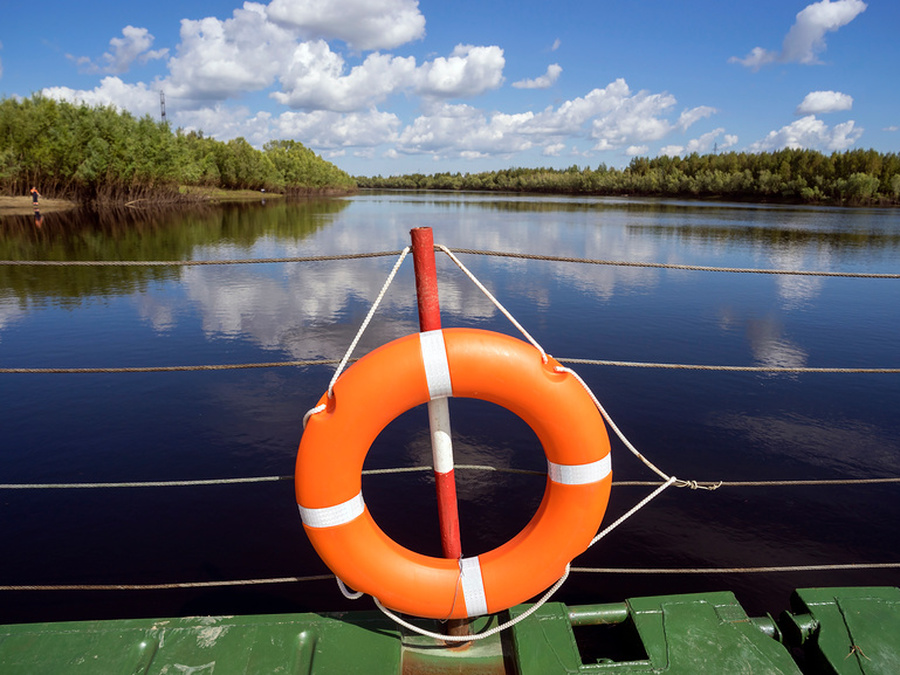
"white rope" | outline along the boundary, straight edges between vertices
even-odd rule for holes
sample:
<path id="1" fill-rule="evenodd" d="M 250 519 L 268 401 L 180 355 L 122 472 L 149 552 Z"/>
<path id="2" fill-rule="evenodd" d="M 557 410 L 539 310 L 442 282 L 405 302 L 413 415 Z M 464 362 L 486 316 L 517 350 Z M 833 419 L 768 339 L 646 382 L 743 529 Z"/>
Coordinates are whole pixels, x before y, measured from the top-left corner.
<path id="1" fill-rule="evenodd" d="M 402 250 L 400 255 L 368 313 L 335 372 L 328 387 L 327 393 L 329 398 L 333 398 L 333 387 L 347 363 L 358 342 L 361 338 L 388 289 L 407 254 L 408 254 L 411 248 L 407 246 Z"/>
<path id="2" fill-rule="evenodd" d="M 176 582 L 152 584 L 106 584 L 0 585 L 0 592 L 81 591 L 134 591 L 177 590 L 181 589 L 284 584 L 335 580 L 333 573 L 298 577 L 263 578 L 202 582 Z M 900 569 L 900 561 L 886 563 L 852 563 L 722 568 L 627 568 L 571 567 L 570 573 L 620 574 L 641 575 L 680 574 L 728 574 L 812 572 L 821 571 L 852 572 L 870 570 Z"/>
<path id="3" fill-rule="evenodd" d="M 350 359 L 351 355 L 369 324 L 407 254 L 409 253 L 411 247 L 405 247 L 400 253 L 399 257 L 387 278 L 348 349 L 341 360 L 327 388 L 327 395 L 329 399 L 333 397 L 333 388 L 343 370 Z M 323 403 L 305 412 L 302 425 L 304 430 L 311 416 L 325 410 L 327 406 Z"/>
<path id="4" fill-rule="evenodd" d="M 486 639 L 516 625 L 534 613 L 551 598 L 567 579 L 570 571 L 570 564 L 566 564 L 564 573 L 545 593 L 537 602 L 532 604 L 530 608 L 515 618 L 482 633 L 462 636 L 446 635 L 426 630 L 406 621 L 386 608 L 378 599 L 373 596 L 376 606 L 387 616 L 400 625 L 420 635 L 447 642 L 465 642 Z M 636 513 L 678 480 L 674 477 L 670 477 L 665 483 L 648 495 L 618 519 L 595 536 L 589 544 L 588 549 Z"/>
<path id="5" fill-rule="evenodd" d="M 335 576 L 335 579 L 341 592 L 344 597 L 350 600 L 356 600 L 361 598 L 365 594 L 360 591 L 351 591 L 344 583 L 339 577 Z"/>
<path id="6" fill-rule="evenodd" d="M 588 547 L 593 545 L 648 504 L 666 489 L 673 485 L 689 484 L 668 475 L 643 456 L 617 427 L 592 391 L 580 376 L 572 369 L 557 365 L 554 371 L 570 373 L 587 393 L 603 417 L 627 448 L 647 466 L 666 481 L 592 539 Z M 529 616 L 547 602 L 568 577 L 571 565 L 567 564 L 563 576 L 535 603 L 526 612 L 512 620 L 476 636 L 449 636 L 422 629 L 402 619 L 383 606 L 377 598 L 372 597 L 380 610 L 397 623 L 414 632 L 424 636 L 449 642 L 462 642 L 484 639 L 515 625 Z M 547 363 L 548 356 L 541 346 L 464 265 L 444 246 L 438 245 L 435 247 L 445 252 L 491 301 L 513 324 L 541 354 L 543 363 Z M 691 486 L 702 487 L 692 481 Z"/>
<path id="7" fill-rule="evenodd" d="M 0 484 L 0 490 L 62 489 L 147 488 L 180 487 L 207 486 L 275 482 L 291 480 L 293 476 L 260 476 L 254 477 L 207 479 L 156 481 L 143 481 L 75 483 L 34 483 Z"/>
<path id="8" fill-rule="evenodd" d="M 627 438 L 614 422 L 608 413 L 590 388 L 578 374 L 573 370 L 566 367 L 560 366 L 555 368 L 555 372 L 568 373 L 575 378 L 590 397 L 604 419 L 616 435 L 631 452 L 649 468 L 664 480 L 668 481 L 670 476 L 657 467 L 639 451 Z"/>
<path id="9" fill-rule="evenodd" d="M 473 635 L 447 635 L 427 630 L 406 621 L 386 608 L 377 598 L 373 597 L 376 606 L 387 616 L 395 622 L 411 631 L 423 636 L 447 642 L 468 642 L 486 639 L 518 624 L 542 607 L 562 585 L 569 575 L 570 567 L 567 563 L 564 573 L 542 597 L 527 610 L 517 617 L 484 632 Z"/>
<path id="10" fill-rule="evenodd" d="M 304 416 L 302 422 L 302 427 L 305 431 L 305 429 L 311 416 L 318 413 L 323 411 L 327 408 L 327 404 L 321 404 L 307 411 Z"/>
<path id="11" fill-rule="evenodd" d="M 189 480 L 75 483 L 0 483 L 0 490 L 76 489 L 156 488 L 161 487 L 186 487 L 293 481 L 294 475 Z M 679 478 L 676 485 L 691 488 L 713 490 L 721 487 L 742 488 L 754 488 L 812 486 L 832 487 L 837 486 L 888 485 L 900 483 L 900 477 L 878 477 L 880 478 L 752 481 L 683 481 Z M 455 471 L 469 470 L 531 476 L 546 478 L 547 471 L 463 464 L 454 464 Z M 425 472 L 434 472 L 433 465 L 376 469 L 364 469 L 361 475 L 368 476 Z M 614 481 L 612 487 L 657 487 L 662 484 L 658 481 Z"/>
<path id="12" fill-rule="evenodd" d="M 578 381 L 589 396 L 609 426 L 628 449 L 643 463 L 666 482 L 663 487 L 667 487 L 673 484 L 677 487 L 686 487 L 695 490 L 715 490 L 722 486 L 722 482 L 706 484 L 693 480 L 683 480 L 672 477 L 660 469 L 642 454 L 628 439 L 616 424 L 585 381 L 573 370 L 566 367 L 560 366 L 555 368 L 555 371 L 569 373 Z"/>
<path id="13" fill-rule="evenodd" d="M 580 376 L 569 368 L 558 366 L 554 371 L 571 373 L 587 393 L 603 417 L 629 450 L 659 476 L 665 480 L 663 484 L 643 499 L 622 516 L 592 539 L 588 548 L 611 532 L 673 484 L 681 486 L 686 483 L 666 474 L 641 454 L 617 427 L 592 391 Z M 544 595 L 525 612 L 514 619 L 478 635 L 450 636 L 423 629 L 408 622 L 389 610 L 374 595 L 373 599 L 381 611 L 398 624 L 418 634 L 447 642 L 464 642 L 485 639 L 515 625 L 529 616 L 545 604 L 567 579 L 571 567 L 567 562 L 564 574 L 550 587 Z M 449 249 L 442 245 L 437 245 L 473 282 L 539 352 L 544 363 L 548 362 L 548 355 L 542 347 L 512 315 L 462 263 Z M 328 389 L 329 398 L 333 396 L 333 387 L 396 273 L 409 250 L 408 246 L 403 251 L 333 377 Z M 349 599 L 359 599 L 364 593 L 349 591 L 339 578 L 338 583 L 343 595 Z M 310 416 L 326 408 L 323 403 L 307 412 L 304 418 L 304 428 Z M 693 481 L 692 486 L 701 487 Z"/>
<path id="14" fill-rule="evenodd" d="M 538 601 L 532 604 L 530 608 L 515 618 L 483 633 L 466 636 L 448 636 L 423 629 L 403 620 L 386 608 L 382 604 L 377 598 L 372 597 L 379 609 L 394 621 L 412 631 L 424 636 L 451 642 L 462 642 L 485 639 L 514 626 L 533 614 L 545 604 L 556 592 L 568 578 L 571 566 L 567 563 L 563 574 L 545 593 Z M 648 504 L 666 489 L 677 482 L 676 477 L 670 477 L 666 482 L 644 498 L 614 522 L 599 533 L 592 539 L 587 548 L 591 547 Z"/>
<path id="15" fill-rule="evenodd" d="M 498 309 L 522 334 L 540 353 L 542 358 L 543 363 L 547 363 L 548 357 L 544 349 L 512 315 L 475 276 L 448 248 L 442 245 L 436 245 L 436 247 L 448 255 L 453 261 L 475 284 Z"/>
<path id="16" fill-rule="evenodd" d="M 667 574 L 699 574 L 708 575 L 717 574 L 780 573 L 827 571 L 856 571 L 869 570 L 900 569 L 900 561 L 890 563 L 850 563 L 776 566 L 700 568 L 593 568 L 581 567 L 571 568 L 574 573 L 629 574 L 639 575 L 644 574 L 658 575 Z"/>
<path id="17" fill-rule="evenodd" d="M 631 517 L 670 486 L 677 483 L 677 479 L 673 476 L 629 510 L 614 522 L 599 533 L 594 537 L 588 546 L 589 548 L 606 536 L 621 524 Z"/>

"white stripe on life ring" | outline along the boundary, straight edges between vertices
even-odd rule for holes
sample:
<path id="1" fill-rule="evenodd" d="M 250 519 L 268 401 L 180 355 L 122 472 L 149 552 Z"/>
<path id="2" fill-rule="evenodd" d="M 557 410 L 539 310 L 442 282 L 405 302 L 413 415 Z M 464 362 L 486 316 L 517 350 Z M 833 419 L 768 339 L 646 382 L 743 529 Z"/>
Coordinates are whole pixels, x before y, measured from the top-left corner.
<path id="1" fill-rule="evenodd" d="M 487 604 L 482 574 L 478 557 L 460 558 L 461 584 L 466 607 L 466 612 L 468 617 L 480 616 L 488 614 Z"/>
<path id="2" fill-rule="evenodd" d="M 437 398 L 452 396 L 452 387 L 448 359 L 443 334 L 441 329 L 419 333 L 420 345 L 430 397 L 433 400 Z"/>
<path id="3" fill-rule="evenodd" d="M 346 524 L 363 514 L 365 506 L 361 492 L 349 500 L 335 506 L 318 508 L 307 508 L 298 504 L 300 515 L 305 526 L 317 528 L 326 528 Z"/>
<path id="4" fill-rule="evenodd" d="M 611 458 L 609 454 L 601 459 L 591 463 L 579 465 L 566 465 L 556 464 L 548 460 L 548 473 L 552 481 L 559 484 L 576 485 L 595 483 L 607 477 L 611 472 Z"/>

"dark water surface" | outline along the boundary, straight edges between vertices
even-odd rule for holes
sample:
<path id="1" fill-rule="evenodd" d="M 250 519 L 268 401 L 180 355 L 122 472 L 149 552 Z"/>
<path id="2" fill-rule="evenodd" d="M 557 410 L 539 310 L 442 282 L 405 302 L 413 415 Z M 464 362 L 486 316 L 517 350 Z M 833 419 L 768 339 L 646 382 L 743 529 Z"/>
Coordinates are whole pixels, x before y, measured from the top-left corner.
<path id="1" fill-rule="evenodd" d="M 406 246 L 411 227 L 431 226 L 436 242 L 455 247 L 595 259 L 755 268 L 884 273 L 900 272 L 900 212 L 628 200 L 511 197 L 430 193 L 368 193 L 350 199 L 224 208 L 188 214 L 46 215 L 39 230 L 29 218 L 0 219 L 0 260 L 195 260 L 288 257 L 394 250 Z M 0 368 L 115 367 L 253 363 L 342 357 L 392 265 L 394 257 L 342 261 L 189 267 L 0 267 Z M 590 265 L 463 255 L 462 259 L 549 352 L 560 358 L 748 366 L 900 367 L 900 280 L 742 274 Z M 332 366 L 124 374 L 0 374 L 0 484 L 127 482 L 292 475 L 303 415 L 327 388 Z M 582 365 L 577 368 L 630 440 L 665 471 L 686 479 L 742 481 L 900 477 L 900 374 L 791 374 L 685 371 Z M 171 583 L 283 578 L 327 573 L 302 533 L 290 479 L 256 484 L 186 487 L 91 489 L 0 489 L 0 586 Z M 900 562 L 900 484 L 723 488 L 713 492 L 671 489 L 575 562 L 580 567 L 690 568 Z M 332 580 L 299 583 L 152 591 L 0 590 L 0 622 L 196 614 L 371 608 L 371 601 L 346 602 Z M 617 601 L 630 596 L 731 589 L 751 613 L 780 612 L 795 586 L 900 584 L 898 569 L 690 575 L 572 574 L 557 598 L 570 603 Z M 540 475 L 458 471 L 464 554 L 473 555 L 504 542 L 531 518 L 544 486 Z M 457 463 L 543 471 L 544 457 L 527 425 L 491 404 L 453 400 L 451 406 Z M 424 553 L 439 554 L 432 477 L 426 472 L 364 478 L 364 495 L 376 519 L 393 538 Z M 444 256 L 437 256 L 444 324 L 513 332 L 507 321 Z M 424 410 L 415 409 L 389 425 L 370 453 L 367 468 L 429 465 L 431 461 Z M 356 354 L 418 329 L 411 260 L 405 263 Z M 617 440 L 613 442 L 614 480 L 655 480 Z M 606 523 L 638 501 L 651 488 L 614 486 Z"/>

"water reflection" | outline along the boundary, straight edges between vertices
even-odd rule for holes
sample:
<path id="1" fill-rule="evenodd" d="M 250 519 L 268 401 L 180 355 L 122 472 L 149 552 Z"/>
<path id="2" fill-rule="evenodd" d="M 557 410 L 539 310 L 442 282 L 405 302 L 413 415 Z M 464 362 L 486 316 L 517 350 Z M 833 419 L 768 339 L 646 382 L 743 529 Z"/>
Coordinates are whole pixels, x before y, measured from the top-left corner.
<path id="1" fill-rule="evenodd" d="M 873 424 L 850 418 L 824 417 L 794 413 L 782 415 L 757 415 L 739 414 L 717 416 L 712 424 L 742 434 L 744 447 L 752 449 L 755 456 L 780 458 L 789 447 L 792 461 L 804 464 L 804 477 L 862 477 L 874 475 L 896 475 L 900 468 L 900 441 L 885 434 L 884 430 Z"/>
<path id="2" fill-rule="evenodd" d="M 603 259 L 746 267 L 896 270 L 900 213 L 621 200 L 370 193 L 344 200 L 215 209 L 189 213 L 78 220 L 74 215 L 48 214 L 39 232 L 29 218 L 1 222 L 0 258 L 67 260 L 268 258 L 396 250 L 407 244 L 411 227 L 432 226 L 437 242 L 453 247 Z M 345 351 L 396 258 L 173 268 L 0 268 L 0 334 L 3 366 L 240 363 L 340 356 Z M 661 362 L 775 365 L 896 365 L 897 282 L 722 274 L 556 263 L 460 254 L 461 259 L 554 355 Z M 8 481 L 150 480 L 291 474 L 304 412 L 323 394 L 332 369 L 312 367 L 175 374 L 45 376 L 7 375 L 0 387 L 1 473 Z M 897 475 L 899 385 L 896 376 L 771 375 L 588 367 L 578 369 L 637 446 L 678 476 L 703 480 Z M 17 492 L 0 502 L 0 538 L 13 543 L 5 557 L 3 583 L 156 582 L 293 576 L 325 572 L 302 534 L 289 481 L 251 487 L 125 492 L 109 495 Z M 585 565 L 737 565 L 894 559 L 897 546 L 876 527 L 899 517 L 895 488 L 827 490 L 672 492 L 578 562 Z M 474 552 L 504 541 L 530 517 L 544 487 L 541 476 L 459 472 L 465 550 Z M 458 463 L 541 471 L 545 460 L 529 429 L 486 403 L 453 400 L 451 410 Z M 419 547 L 422 532 L 436 532 L 432 477 L 424 472 L 364 480 L 366 502 L 390 535 L 419 549 L 439 546 L 433 537 Z M 571 578 L 561 597 L 574 602 L 603 602 L 652 593 L 738 588 L 767 611 L 776 611 L 798 578 L 770 577 L 752 584 L 731 578 L 626 581 Z M 168 615 L 198 608 L 209 597 L 200 592 L 112 598 L 104 611 L 96 596 L 46 601 L 30 596 L 4 605 L 7 620 L 90 617 L 103 613 Z M 444 323 L 510 331 L 508 323 L 468 279 L 439 253 L 439 285 Z M 387 427 L 368 456 L 367 468 L 423 465 L 431 461 L 423 412 L 414 409 Z M 405 263 L 356 354 L 417 329 L 412 263 Z M 271 590 L 281 609 L 345 609 L 331 583 Z M 616 480 L 654 478 L 616 444 Z M 609 517 L 622 513 L 637 501 L 634 487 L 614 490 Z M 230 595 L 218 609 L 227 613 L 247 607 Z M 849 583 L 845 577 L 815 578 L 829 584 Z"/>
<path id="3" fill-rule="evenodd" d="M 265 208 L 248 205 L 236 205 L 178 210 L 77 210 L 51 214 L 38 232 L 25 216 L 0 218 L 0 260 L 97 261 L 159 261 L 196 259 L 198 253 L 206 253 L 209 259 L 256 256 L 273 242 L 303 240 L 329 224 L 348 204 L 343 200 L 310 200 L 305 202 L 271 203 Z M 0 288 L 24 300 L 56 299 L 65 304 L 77 303 L 80 298 L 126 294 L 147 288 L 148 284 L 177 280 L 181 271 L 174 267 L 83 267 L 45 268 L 0 266 Z"/>
<path id="4" fill-rule="evenodd" d="M 759 366 L 782 368 L 801 368 L 806 366 L 808 357 L 807 353 L 797 345 L 792 343 L 783 336 L 783 327 L 778 319 L 773 317 L 748 320 L 746 330 L 754 358 Z"/>
<path id="5" fill-rule="evenodd" d="M 2 342 L 3 330 L 26 316 L 27 312 L 26 308 L 22 307 L 18 299 L 5 295 L 0 297 L 0 340 Z"/>

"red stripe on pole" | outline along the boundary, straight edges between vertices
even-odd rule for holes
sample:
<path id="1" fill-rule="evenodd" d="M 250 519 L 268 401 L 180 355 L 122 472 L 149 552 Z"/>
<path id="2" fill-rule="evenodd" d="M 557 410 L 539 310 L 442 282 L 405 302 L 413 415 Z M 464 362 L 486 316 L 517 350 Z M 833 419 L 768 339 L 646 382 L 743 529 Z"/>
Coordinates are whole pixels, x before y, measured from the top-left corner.
<path id="1" fill-rule="evenodd" d="M 412 249 L 415 273 L 420 325 L 421 332 L 441 329 L 441 324 L 432 229 L 425 227 L 411 229 Z M 462 557 L 458 515 L 457 496 L 454 471 L 443 473 L 435 472 L 438 511 L 442 548 L 445 558 L 458 559 Z"/>
<path id="2" fill-rule="evenodd" d="M 433 234 L 431 228 L 422 227 L 411 230 L 412 244 L 420 325 L 420 331 L 437 330 L 441 328 L 440 311 L 434 253 Z"/>
<path id="3" fill-rule="evenodd" d="M 462 557 L 458 513 L 457 495 L 454 470 L 446 473 L 435 473 L 436 488 L 439 507 L 439 522 L 442 547 L 445 558 L 458 559 Z"/>

